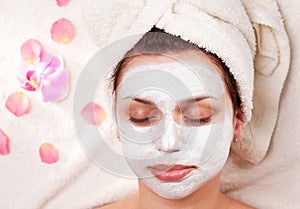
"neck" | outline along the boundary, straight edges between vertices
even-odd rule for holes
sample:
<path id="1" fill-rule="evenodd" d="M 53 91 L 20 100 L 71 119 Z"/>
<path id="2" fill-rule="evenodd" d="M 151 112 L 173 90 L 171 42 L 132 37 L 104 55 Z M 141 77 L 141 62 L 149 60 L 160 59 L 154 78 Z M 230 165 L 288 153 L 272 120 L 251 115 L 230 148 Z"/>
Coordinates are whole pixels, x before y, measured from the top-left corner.
<path id="1" fill-rule="evenodd" d="M 220 192 L 219 188 L 219 184 L 220 174 L 214 178 L 201 187 L 196 191 L 190 195 L 184 198 L 180 199 L 166 199 L 159 196 L 155 193 L 146 185 L 139 179 L 139 182 L 138 204 L 137 208 L 144 209 L 151 209 L 155 208 L 160 209 L 170 209 L 168 208 L 177 209 L 183 209 L 181 208 L 190 209 L 220 209 L 227 208 L 230 200 L 224 194 Z"/>

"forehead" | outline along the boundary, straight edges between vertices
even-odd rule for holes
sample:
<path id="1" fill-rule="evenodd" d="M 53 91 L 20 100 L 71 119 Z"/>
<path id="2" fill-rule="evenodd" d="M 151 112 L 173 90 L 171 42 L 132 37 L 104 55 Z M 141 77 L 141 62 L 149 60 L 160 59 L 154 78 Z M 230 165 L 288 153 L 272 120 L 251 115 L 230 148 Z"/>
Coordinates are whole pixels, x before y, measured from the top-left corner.
<path id="1" fill-rule="evenodd" d="M 124 81 L 127 81 L 127 77 L 130 77 L 131 71 L 135 72 L 139 66 L 148 65 L 157 65 L 161 64 L 179 62 L 183 63 L 187 63 L 191 62 L 204 69 L 208 72 L 214 72 L 208 74 L 212 76 L 212 79 L 204 80 L 204 84 L 209 87 L 208 95 L 213 97 L 216 95 L 217 100 L 220 104 L 225 102 L 224 99 L 230 103 L 230 95 L 226 86 L 224 78 L 223 70 L 218 67 L 210 58 L 201 51 L 197 52 L 189 50 L 185 52 L 174 54 L 161 55 L 145 54 L 132 57 L 128 62 L 126 66 L 122 69 L 120 77 L 118 83 L 121 84 L 117 86 L 117 98 L 125 97 L 129 95 L 135 95 L 155 101 L 165 97 L 164 93 L 160 92 L 161 94 L 157 95 L 157 90 L 155 94 L 151 94 L 149 90 L 138 94 L 134 94 L 140 89 L 141 83 L 148 83 L 150 77 L 140 79 L 133 79 L 127 83 L 126 87 L 124 88 L 121 87 Z M 175 85 L 171 85 L 171 90 L 167 88 L 166 89 L 171 95 L 175 95 L 179 101 L 184 101 L 189 98 L 189 94 L 185 94 L 181 89 L 177 90 L 172 87 Z M 194 89 L 195 95 L 199 94 L 200 95 L 205 94 L 203 90 L 198 90 L 203 83 L 198 81 L 197 83 L 191 83 L 186 85 Z M 200 71 L 200 78 L 202 74 L 204 79 L 211 78 L 211 77 L 203 76 L 206 75 L 205 71 Z M 186 77 L 184 73 L 182 77 Z"/>
<path id="2" fill-rule="evenodd" d="M 204 69 L 212 75 L 215 82 L 216 78 L 222 86 L 219 88 L 225 89 L 225 95 L 227 96 L 228 92 L 226 86 L 223 73 L 223 70 L 213 63 L 210 57 L 207 56 L 204 52 L 196 50 L 186 50 L 188 51 L 183 51 L 179 53 L 157 54 L 139 54 L 141 55 L 131 57 L 121 71 L 119 78 L 117 81 L 118 82 L 116 91 L 116 95 L 119 95 L 121 83 L 123 83 L 132 72 L 139 72 L 140 69 L 136 69 L 140 66 L 148 65 L 155 65 L 175 63 L 175 62 L 183 64 L 190 63 L 194 66 L 200 67 Z M 142 83 L 144 82 L 144 78 L 142 79 L 136 78 L 138 79 L 133 80 L 130 86 L 135 89 Z M 178 75 L 185 80 L 185 73 L 192 74 L 188 68 L 188 72 L 181 71 L 181 73 L 175 72 L 177 70 L 168 69 L 169 73 L 171 71 Z M 205 72 L 197 71 L 198 76 L 205 79 Z M 203 83 L 198 80 L 195 84 L 200 85 Z M 147 77 L 148 81 L 150 77 Z M 210 83 L 212 84 L 216 82 Z"/>
<path id="3" fill-rule="evenodd" d="M 222 74 L 217 69 L 203 53 L 187 52 L 182 54 L 162 55 L 140 55 L 131 59 L 126 68 L 122 77 L 123 79 L 119 80 L 119 85 L 118 85 L 121 98 L 127 98 L 134 95 L 141 97 L 150 97 L 156 100 L 160 98 L 165 98 L 164 93 L 175 96 L 179 100 L 185 99 L 194 96 L 202 96 L 206 94 L 215 97 L 223 97 L 224 91 L 224 82 L 222 78 Z M 155 88 L 156 90 L 151 93 L 150 88 Z M 142 74 L 137 75 L 140 71 Z M 159 88 L 159 92 L 155 91 Z M 149 71 L 144 69 L 149 69 Z"/>
<path id="4" fill-rule="evenodd" d="M 126 64 L 122 69 L 118 79 L 117 90 L 116 88 L 117 96 L 120 89 L 120 87 L 126 79 L 135 73 L 142 72 L 140 67 L 149 66 L 157 66 L 161 71 L 161 64 L 167 64 L 168 67 L 164 70 L 174 75 L 176 74 L 178 78 L 185 82 L 189 83 L 197 88 L 196 85 L 203 85 L 206 80 L 205 85 L 215 85 L 217 82 L 223 86 L 218 88 L 225 89 L 225 95 L 227 91 L 223 73 L 223 70 L 219 68 L 211 58 L 203 52 L 199 50 L 187 50 L 179 53 L 157 54 L 139 54 L 139 55 L 130 57 L 130 58 Z M 144 78 L 138 78 L 134 79 L 127 83 L 131 83 L 126 88 L 137 88 L 146 80 L 146 82 L 154 78 L 150 76 L 144 77 L 146 76 L 141 76 Z M 171 84 L 170 80 L 166 78 L 167 83 Z M 196 73 L 198 76 L 188 76 Z M 178 65 L 180 65 L 182 69 L 177 69 Z"/>
<path id="5" fill-rule="evenodd" d="M 149 65 L 165 63 L 178 62 L 192 62 L 198 64 L 203 67 L 209 69 L 216 71 L 218 75 L 222 78 L 224 78 L 223 71 L 217 66 L 212 62 L 211 58 L 210 58 L 203 52 L 202 51 L 188 50 L 189 51 L 184 51 L 179 53 L 157 54 L 143 54 L 130 58 L 128 62 L 124 68 L 123 67 L 120 79 L 121 80 L 124 75 L 132 69 L 133 69 L 138 66 L 145 65 Z"/>

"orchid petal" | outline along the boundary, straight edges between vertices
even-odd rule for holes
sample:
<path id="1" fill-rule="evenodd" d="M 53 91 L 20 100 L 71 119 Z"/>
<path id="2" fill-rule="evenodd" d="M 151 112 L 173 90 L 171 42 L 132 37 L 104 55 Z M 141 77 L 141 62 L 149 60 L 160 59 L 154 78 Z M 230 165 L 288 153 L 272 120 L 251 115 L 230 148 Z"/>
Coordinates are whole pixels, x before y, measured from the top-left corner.
<path id="1" fill-rule="evenodd" d="M 40 56 L 42 50 L 42 46 L 40 42 L 36 40 L 33 39 L 29 39 L 22 44 L 21 49 L 21 55 L 24 60 L 26 63 L 30 64 L 34 63 L 39 62 Z"/>
<path id="2" fill-rule="evenodd" d="M 41 94 L 42 92 L 43 99 L 45 102 L 49 102 L 58 101 L 64 99 L 67 95 L 69 90 L 68 83 L 68 75 L 67 71 L 63 68 L 57 68 L 56 71 L 44 78 L 44 84 L 41 89 Z"/>
<path id="3" fill-rule="evenodd" d="M 22 92 L 13 92 L 7 99 L 5 105 L 8 110 L 13 114 L 18 117 L 19 117 L 25 114 L 29 113 L 30 109 L 30 101 L 28 97 Z"/>
<path id="4" fill-rule="evenodd" d="M 52 24 L 50 32 L 51 32 L 51 38 L 55 41 L 62 44 L 67 44 L 73 39 L 74 35 L 74 29 L 73 25 L 69 20 L 65 18 L 62 18 L 56 21 Z"/>
<path id="5" fill-rule="evenodd" d="M 28 70 L 28 66 L 31 66 L 27 64 L 29 63 L 27 63 L 22 59 L 21 59 L 19 64 L 18 77 L 20 80 L 26 80 L 26 75 Z"/>
<path id="6" fill-rule="evenodd" d="M 18 77 L 20 84 L 20 86 L 24 89 L 28 91 L 36 91 L 40 85 L 42 80 L 42 78 L 40 74 L 37 74 L 34 68 L 29 68 L 26 70 L 22 70 L 22 71 Z M 22 72 L 22 76 L 21 74 Z M 27 74 L 24 74 L 25 73 Z"/>
<path id="7" fill-rule="evenodd" d="M 18 75 L 19 79 L 23 80 L 27 80 L 27 72 L 30 71 L 35 71 L 36 69 L 37 62 L 36 64 L 29 64 L 22 59 L 21 58 L 19 65 Z"/>
<path id="8" fill-rule="evenodd" d="M 56 0 L 57 5 L 60 7 L 64 6 L 68 4 L 69 0 Z"/>
<path id="9" fill-rule="evenodd" d="M 40 146 L 39 151 L 39 153 L 41 161 L 45 163 L 50 164 L 54 163 L 58 161 L 58 153 L 56 148 L 50 143 L 44 143 Z"/>
<path id="10" fill-rule="evenodd" d="M 82 108 L 81 115 L 83 118 L 88 124 L 99 125 L 105 120 L 106 116 L 106 114 L 103 108 L 99 105 L 93 102 L 89 102 L 83 109 Z"/>
<path id="11" fill-rule="evenodd" d="M 36 65 L 38 69 L 43 69 L 52 61 L 52 57 L 53 57 L 51 54 L 46 51 L 42 51 L 40 57 L 40 63 L 39 63 Z"/>
<path id="12" fill-rule="evenodd" d="M 30 64 L 26 63 L 22 58 L 19 65 L 19 69 L 18 78 L 20 82 L 22 88 L 29 91 L 36 91 L 39 87 L 42 82 L 45 71 L 49 71 L 49 67 L 48 69 L 47 66 L 52 65 L 53 56 L 51 56 L 48 52 L 44 51 L 41 51 L 40 56 L 40 61 L 36 63 L 32 64 Z"/>
<path id="13" fill-rule="evenodd" d="M 64 63 L 61 57 L 57 56 L 53 56 L 50 61 L 45 68 L 42 75 L 47 76 L 55 72 L 58 68 L 62 68 L 64 64 Z"/>
<path id="14" fill-rule="evenodd" d="M 0 154 L 3 155 L 8 154 L 9 152 L 9 140 L 5 133 L 0 129 Z"/>
<path id="15" fill-rule="evenodd" d="M 20 82 L 20 86 L 24 89 L 28 91 L 36 91 L 39 86 L 40 86 L 42 78 L 41 76 L 37 74 L 35 70 L 34 69 L 32 70 L 27 70 L 26 74 L 24 75 L 18 76 L 19 82 Z M 25 73 L 25 70 L 24 72 L 21 73 Z"/>

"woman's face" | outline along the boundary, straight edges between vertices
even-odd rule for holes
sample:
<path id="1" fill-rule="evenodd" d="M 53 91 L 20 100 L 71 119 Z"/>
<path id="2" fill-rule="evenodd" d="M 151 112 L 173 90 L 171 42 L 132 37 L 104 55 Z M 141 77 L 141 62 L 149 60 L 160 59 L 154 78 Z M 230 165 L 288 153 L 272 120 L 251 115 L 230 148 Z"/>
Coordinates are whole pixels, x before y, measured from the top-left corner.
<path id="1" fill-rule="evenodd" d="M 134 58 L 122 71 L 122 76 L 119 81 L 116 97 L 116 121 L 125 157 L 131 169 L 147 186 L 160 196 L 171 199 L 180 199 L 192 193 L 214 177 L 220 172 L 226 161 L 229 153 L 230 145 L 234 135 L 232 102 L 224 81 L 222 72 L 211 63 L 206 56 L 200 53 L 190 51 L 176 55 L 176 59 L 167 56 L 157 55 L 153 56 L 141 55 Z"/>

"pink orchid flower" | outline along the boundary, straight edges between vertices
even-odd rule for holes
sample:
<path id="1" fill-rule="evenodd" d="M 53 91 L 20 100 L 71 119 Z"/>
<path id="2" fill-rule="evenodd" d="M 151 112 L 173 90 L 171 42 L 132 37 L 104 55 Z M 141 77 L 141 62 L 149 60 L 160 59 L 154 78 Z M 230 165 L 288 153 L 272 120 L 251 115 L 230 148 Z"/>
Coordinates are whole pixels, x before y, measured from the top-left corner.
<path id="1" fill-rule="evenodd" d="M 62 58 L 58 56 L 52 56 L 47 52 L 42 50 L 38 56 L 40 62 L 30 63 L 27 62 L 23 59 L 21 59 L 19 67 L 19 73 L 18 77 L 22 88 L 29 91 L 35 91 L 41 88 L 42 97 L 45 102 L 51 102 L 58 101 L 63 99 L 67 96 L 68 92 L 68 74 L 64 67 L 64 64 Z M 31 48 L 36 47 L 30 44 L 26 47 Z M 29 49 L 26 51 L 30 51 Z"/>

